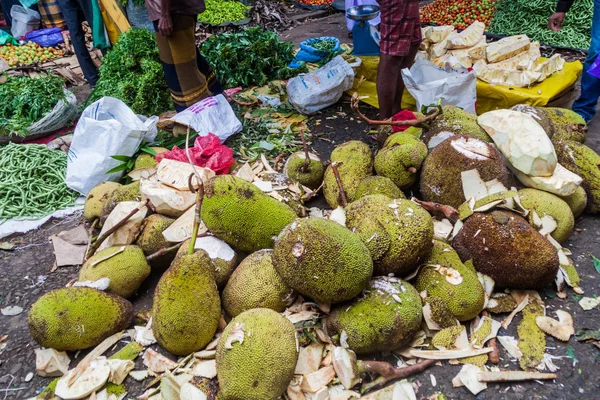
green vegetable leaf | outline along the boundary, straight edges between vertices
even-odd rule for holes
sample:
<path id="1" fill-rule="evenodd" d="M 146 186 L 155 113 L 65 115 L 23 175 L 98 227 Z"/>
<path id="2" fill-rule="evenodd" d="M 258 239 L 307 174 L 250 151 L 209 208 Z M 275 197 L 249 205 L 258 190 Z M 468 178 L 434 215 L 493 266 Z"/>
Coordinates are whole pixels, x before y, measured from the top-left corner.
<path id="1" fill-rule="evenodd" d="M 123 163 L 125 164 L 121 164 L 113 168 L 106 172 L 108 174 L 109 174 L 113 173 L 127 170 L 128 168 L 127 164 Z"/>
<path id="2" fill-rule="evenodd" d="M 600 260 L 594 256 L 592 254 L 593 263 L 596 270 L 600 275 Z"/>
<path id="3" fill-rule="evenodd" d="M 114 155 L 110 157 L 118 161 L 126 162 L 130 161 L 132 157 L 128 156 L 120 155 Z"/>
<path id="4" fill-rule="evenodd" d="M 577 358 L 575 356 L 575 352 L 573 347 L 571 346 L 569 346 L 567 350 L 566 355 L 573 360 L 573 366 L 574 366 L 579 362 Z"/>

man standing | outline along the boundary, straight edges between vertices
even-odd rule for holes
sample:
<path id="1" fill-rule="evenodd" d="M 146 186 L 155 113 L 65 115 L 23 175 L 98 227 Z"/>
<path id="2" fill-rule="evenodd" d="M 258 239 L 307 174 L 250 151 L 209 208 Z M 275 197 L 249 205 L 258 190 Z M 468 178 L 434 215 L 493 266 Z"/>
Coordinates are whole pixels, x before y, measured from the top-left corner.
<path id="1" fill-rule="evenodd" d="M 421 34 L 419 8 L 419 0 L 379 0 L 381 13 L 380 34 L 380 60 L 377 79 L 377 90 L 380 108 L 380 119 L 389 119 L 400 111 L 402 95 L 405 87 L 401 74 L 402 68 L 409 68 L 413 63 L 421 41 Z"/>
<path id="2" fill-rule="evenodd" d="M 587 124 L 594 117 L 600 94 L 600 79 L 595 77 L 587 72 L 588 70 L 600 53 L 600 0 L 594 0 L 594 7 L 591 30 L 591 42 L 586 59 L 584 63 L 581 81 L 581 92 L 580 97 L 574 102 L 572 109 L 584 118 Z M 559 0 L 557 5 L 556 12 L 550 17 L 548 27 L 555 32 L 560 30 L 566 14 L 573 4 L 575 0 Z"/>
<path id="3" fill-rule="evenodd" d="M 224 91 L 208 63 L 199 52 L 195 42 L 195 28 L 198 14 L 205 10 L 204 0 L 146 0 L 149 18 L 153 23 L 156 34 L 159 53 L 167 81 L 176 110 L 181 111 L 203 99 L 211 95 L 220 93 Z"/>

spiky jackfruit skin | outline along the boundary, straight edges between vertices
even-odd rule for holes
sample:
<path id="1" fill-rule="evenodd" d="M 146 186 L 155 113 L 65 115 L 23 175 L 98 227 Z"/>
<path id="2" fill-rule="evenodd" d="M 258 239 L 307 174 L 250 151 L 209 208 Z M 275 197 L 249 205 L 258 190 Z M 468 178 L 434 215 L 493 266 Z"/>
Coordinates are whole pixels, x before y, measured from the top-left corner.
<path id="1" fill-rule="evenodd" d="M 175 222 L 175 219 L 158 214 L 152 214 L 144 220 L 144 225 L 141 232 L 136 241 L 136 245 L 141 248 L 145 255 L 150 255 L 160 250 L 171 246 L 171 242 L 167 241 L 161 233 L 168 228 L 171 224 Z"/>
<path id="2" fill-rule="evenodd" d="M 545 107 L 540 109 L 543 110 L 553 125 L 554 135 L 551 137 L 553 141 L 570 140 L 575 141 L 580 143 L 584 143 L 587 135 L 587 126 L 584 119 L 577 113 L 571 110 L 562 108 Z"/>
<path id="3" fill-rule="evenodd" d="M 360 141 L 350 141 L 340 145 L 333 150 L 330 157 L 331 163 L 335 162 L 340 163 L 337 167 L 348 201 L 355 198 L 356 189 L 363 178 L 372 175 L 373 171 L 373 155 L 368 145 Z M 341 205 L 340 193 L 336 179 L 330 164 L 325 171 L 323 191 L 326 200 L 331 208 L 335 208 Z"/>
<path id="4" fill-rule="evenodd" d="M 427 147 L 424 143 L 410 135 L 400 132 L 389 137 L 386 141 L 383 148 L 379 151 L 375 157 L 374 166 L 377 175 L 388 177 L 401 189 L 406 189 L 415 183 L 418 178 L 418 171 L 412 172 L 409 169 L 413 168 L 419 170 L 428 153 Z"/>
<path id="5" fill-rule="evenodd" d="M 346 333 L 349 348 L 359 354 L 371 353 L 379 351 L 387 351 L 396 349 L 408 343 L 419 329 L 422 319 L 422 306 L 419 294 L 413 286 L 396 278 L 384 277 L 377 277 L 372 279 L 360 298 L 348 304 L 342 304 L 333 309 L 327 319 L 328 332 L 338 334 Z"/>
<path id="6" fill-rule="evenodd" d="M 402 191 L 397 187 L 391 179 L 383 176 L 368 176 L 361 180 L 356 190 L 353 202 L 365 196 L 378 194 L 383 195 L 391 199 L 405 199 L 406 197 Z"/>
<path id="7" fill-rule="evenodd" d="M 423 128 L 411 126 L 403 132 L 404 134 L 412 136 L 416 138 L 416 139 L 420 139 L 423 133 Z"/>
<path id="8" fill-rule="evenodd" d="M 70 287 L 53 290 L 40 297 L 31 307 L 28 317 L 29 330 L 34 340 L 42 346 L 62 351 L 76 351 L 95 346 L 111 335 L 126 328 L 131 322 L 133 315 L 133 307 L 128 301 L 118 296 L 90 288 L 80 287 Z"/>
<path id="9" fill-rule="evenodd" d="M 430 152 L 422 166 L 420 181 L 420 190 L 424 200 L 451 206 L 457 208 L 466 201 L 463 191 L 461 173 L 468 170 L 477 169 L 484 182 L 497 179 L 507 187 L 511 186 L 510 174 L 500 154 L 496 148 L 471 136 L 455 135 L 442 142 Z M 470 157 L 458 151 L 454 144 L 465 141 L 483 146 L 491 157 L 474 156 Z"/>
<path id="10" fill-rule="evenodd" d="M 109 182 L 103 182 L 97 185 L 87 194 L 84 206 L 84 218 L 89 221 L 93 221 L 95 219 L 100 217 L 104 206 L 111 196 L 114 191 L 122 185 L 120 183 L 107 181 Z"/>
<path id="11" fill-rule="evenodd" d="M 221 304 L 218 290 L 214 278 L 213 268 L 208 257 L 199 257 L 191 255 L 177 258 L 163 275 L 159 281 L 155 290 L 153 301 L 153 318 L 152 331 L 158 343 L 169 352 L 178 355 L 186 355 L 203 348 L 209 343 L 216 332 L 221 314 Z"/>
<path id="12" fill-rule="evenodd" d="M 202 205 L 202 219 L 209 231 L 235 248 L 248 253 L 257 251 L 266 248 L 272 248 L 274 239 L 281 231 L 287 225 L 297 217 L 296 213 L 287 205 L 266 195 L 254 185 L 242 179 L 229 175 L 221 175 L 213 178 L 206 183 L 204 189 L 205 195 Z"/>
<path id="13" fill-rule="evenodd" d="M 189 382 L 197 388 L 206 396 L 206 400 L 217 400 L 219 399 L 218 395 L 219 389 L 218 383 L 216 379 L 211 379 L 204 377 L 198 376 L 194 376 Z"/>
<path id="14" fill-rule="evenodd" d="M 134 165 L 134 170 L 153 167 L 157 165 L 156 161 L 155 156 L 152 155 L 147 153 L 141 153 L 136 159 Z"/>
<path id="15" fill-rule="evenodd" d="M 431 250 L 434 231 L 433 220 L 428 212 L 413 202 L 405 199 L 391 199 L 382 195 L 371 195 L 362 198 L 350 204 L 346 209 L 346 226 L 356 234 L 368 248 L 374 263 L 374 275 L 379 276 L 387 275 L 391 273 L 399 277 L 406 276 L 415 270 L 426 258 Z"/>
<path id="16" fill-rule="evenodd" d="M 545 315 L 543 303 L 534 298 L 523 310 L 523 318 L 517 328 L 519 341 L 518 342 L 518 347 L 524 355 L 519 362 L 521 368 L 525 370 L 534 370 L 541 362 L 545 352 L 546 342 L 545 333 L 537 326 L 536 317 Z"/>
<path id="17" fill-rule="evenodd" d="M 575 219 L 576 218 L 580 217 L 584 212 L 586 208 L 587 204 L 587 195 L 584 188 L 580 186 L 572 195 L 568 196 L 562 198 L 569 206 L 574 215 Z"/>
<path id="18" fill-rule="evenodd" d="M 275 269 L 272 260 L 273 249 L 265 249 L 251 254 L 243 260 L 233 273 L 222 293 L 222 305 L 230 316 L 235 317 L 245 311 L 254 308 L 267 308 L 282 313 L 292 302 L 294 298 L 293 290 L 284 282 Z"/>
<path id="19" fill-rule="evenodd" d="M 429 296 L 423 299 L 424 307 L 429 305 L 431 312 L 431 319 L 442 329 L 454 326 L 456 326 L 457 322 L 457 318 L 453 314 L 450 309 L 447 302 L 440 297 L 436 296 Z"/>
<path id="20" fill-rule="evenodd" d="M 310 298 L 323 303 L 335 303 L 349 300 L 360 294 L 367 284 L 373 272 L 373 263 L 368 249 L 361 241 L 359 237 L 343 226 L 333 221 L 319 218 L 297 219 L 290 224 L 282 231 L 275 244 L 273 255 L 273 265 L 285 283 L 296 291 Z"/>
<path id="21" fill-rule="evenodd" d="M 142 250 L 137 246 L 132 245 L 126 246 L 122 252 L 120 247 L 112 247 L 99 251 L 87 260 L 80 270 L 79 281 L 95 281 L 102 278 L 109 278 L 110 280 L 107 290 L 109 292 L 127 298 L 133 295 L 142 284 L 146 278 L 150 275 L 151 269 Z"/>
<path id="22" fill-rule="evenodd" d="M 316 189 L 322 184 L 325 168 L 323 162 L 314 154 L 310 153 L 310 160 L 306 168 L 304 168 L 306 157 L 304 152 L 298 152 L 291 154 L 285 165 L 284 171 L 291 181 L 299 183 L 311 189 Z"/>
<path id="23" fill-rule="evenodd" d="M 455 325 L 450 327 L 443 329 L 436 333 L 432 339 L 432 343 L 435 347 L 439 349 L 452 350 L 456 349 L 456 341 L 457 339 L 465 328 L 461 325 Z"/>
<path id="24" fill-rule="evenodd" d="M 587 194 L 587 204 L 586 211 L 590 213 L 596 213 L 600 211 L 600 155 L 590 148 L 580 143 L 573 141 L 558 141 L 554 143 L 559 163 L 567 169 L 583 178 L 582 186 Z"/>
<path id="25" fill-rule="evenodd" d="M 533 226 L 533 209 L 540 218 L 547 215 L 553 218 L 557 223 L 557 227 L 551 235 L 556 240 L 561 243 L 565 242 L 572 235 L 575 222 L 575 218 L 568 204 L 561 198 L 553 194 L 544 191 L 528 188 L 519 190 L 520 201 L 524 208 L 530 211 L 529 217 L 529 221 Z"/>
<path id="26" fill-rule="evenodd" d="M 216 357 L 216 364 L 220 389 L 219 398 L 223 400 L 275 400 L 284 393 L 293 376 L 298 357 L 298 353 L 296 345 L 296 331 L 294 325 L 287 319 L 280 314 L 270 309 L 259 308 L 246 311 L 234 318 L 226 327 L 217 346 Z M 243 342 L 233 340 L 228 347 L 228 339 L 232 332 L 243 330 Z"/>
<path id="27" fill-rule="evenodd" d="M 462 228 L 454 239 L 452 245 L 463 261 L 472 260 L 476 270 L 491 277 L 495 281 L 496 287 L 519 289 L 540 289 L 553 282 L 558 271 L 559 262 L 555 247 L 523 218 L 515 213 L 504 211 L 494 211 L 490 213 L 476 213 L 466 220 Z"/>
<path id="28" fill-rule="evenodd" d="M 477 123 L 477 116 L 466 111 L 458 107 L 450 105 L 442 106 L 443 113 L 438 116 L 430 123 L 430 128 L 422 135 L 422 140 L 427 144 L 432 137 L 442 132 L 449 132 L 455 135 L 471 135 L 477 137 L 486 142 L 493 143 L 491 137 Z"/>
<path id="29" fill-rule="evenodd" d="M 109 215 L 114 209 L 118 203 L 126 201 L 141 201 L 140 183 L 141 182 L 137 181 L 127 185 L 123 185 L 119 187 L 114 190 L 109 198 L 104 205 L 100 217 L 100 219 L 103 223 Z"/>
<path id="30" fill-rule="evenodd" d="M 220 258 L 210 258 L 209 254 L 204 249 L 195 249 L 193 254 L 202 253 L 197 257 L 209 257 L 214 268 L 214 276 L 218 287 L 223 288 L 238 265 L 239 258 L 236 252 L 235 256 L 231 260 L 227 260 Z M 188 254 L 190 239 L 187 239 L 182 245 L 176 253 L 176 258 Z"/>
<path id="31" fill-rule="evenodd" d="M 426 291 L 428 295 L 438 297 L 444 300 L 448 306 L 452 314 L 460 321 L 467 321 L 472 319 L 476 316 L 483 310 L 485 299 L 485 294 L 484 289 L 475 272 L 463 264 L 460 258 L 450 245 L 440 241 L 434 240 L 433 248 L 429 257 L 425 264 L 419 271 L 415 286 L 419 292 Z M 452 268 L 459 272 L 462 277 L 462 282 L 456 286 L 448 281 L 445 276 L 436 271 L 435 266 L 438 265 Z"/>

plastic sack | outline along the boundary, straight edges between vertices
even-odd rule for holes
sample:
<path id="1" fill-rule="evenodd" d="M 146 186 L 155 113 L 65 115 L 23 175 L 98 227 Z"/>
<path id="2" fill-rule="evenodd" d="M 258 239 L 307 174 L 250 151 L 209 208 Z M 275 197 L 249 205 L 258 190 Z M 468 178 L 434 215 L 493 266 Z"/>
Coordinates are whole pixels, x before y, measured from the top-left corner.
<path id="1" fill-rule="evenodd" d="M 128 1 L 126 7 L 127 18 L 132 28 L 145 29 L 153 33 L 154 33 L 153 23 L 149 19 L 148 13 L 147 9 L 145 5 L 137 5 L 132 1 Z"/>
<path id="2" fill-rule="evenodd" d="M 600 57 L 596 57 L 595 61 L 593 63 L 587 71 L 589 74 L 595 77 L 600 79 Z"/>
<path id="3" fill-rule="evenodd" d="M 322 59 L 327 56 L 331 53 L 338 53 L 341 49 L 339 39 L 332 37 L 319 37 L 317 38 L 308 39 L 300 43 L 300 49 L 295 56 L 296 60 L 313 63 L 319 62 Z M 322 40 L 331 40 L 335 42 L 335 47 L 331 50 L 320 50 L 313 47 L 312 48 L 312 44 Z"/>
<path id="4" fill-rule="evenodd" d="M 219 138 L 213 134 L 195 138 L 194 147 L 189 148 L 189 155 L 193 164 L 197 166 L 212 169 L 217 175 L 228 174 L 229 170 L 235 163 L 232 149 L 222 144 Z M 185 149 L 181 149 L 174 145 L 173 150 L 156 155 L 156 160 L 159 164 L 162 159 L 168 159 L 183 162 L 189 162 Z"/>
<path id="5" fill-rule="evenodd" d="M 64 90 L 66 97 L 64 100 L 60 100 L 55 106 L 52 111 L 39 120 L 34 123 L 27 128 L 28 134 L 33 135 L 39 135 L 56 131 L 66 126 L 76 117 L 78 111 L 77 108 L 77 100 L 75 95 L 71 92 L 65 89 Z"/>
<path id="6" fill-rule="evenodd" d="M 223 95 L 219 95 L 205 98 L 170 118 L 160 122 L 159 126 L 162 127 L 173 123 L 177 123 L 188 126 L 197 132 L 199 136 L 205 136 L 211 133 L 217 136 L 222 142 L 232 135 L 242 130 L 242 124 L 236 116 L 231 106 Z"/>
<path id="7" fill-rule="evenodd" d="M 408 92 L 415 98 L 417 110 L 420 110 L 423 105 L 427 106 L 432 104 L 436 104 L 441 98 L 441 105 L 454 105 L 474 114 L 476 111 L 476 101 L 477 97 L 476 88 L 476 76 L 475 71 L 469 71 L 465 69 L 456 69 L 448 67 L 444 68 L 440 68 L 427 60 L 417 60 L 410 69 L 407 68 L 402 70 L 402 76 Z"/>
<path id="8" fill-rule="evenodd" d="M 355 74 L 353 66 L 338 55 L 331 61 L 316 71 L 300 75 L 289 80 L 287 84 L 287 91 L 290 103 L 301 113 L 306 114 L 311 114 L 323 109 L 337 102 L 342 96 L 345 91 L 350 89 L 353 85 Z M 360 59 L 357 66 L 360 66 Z"/>
<path id="9" fill-rule="evenodd" d="M 11 33 L 15 38 L 19 38 L 25 35 L 29 32 L 38 29 L 40 25 L 41 18 L 40 14 L 36 11 L 16 5 L 11 8 L 10 14 L 12 18 L 13 22 L 11 29 Z"/>
<path id="10" fill-rule="evenodd" d="M 61 28 L 48 28 L 30 32 L 25 35 L 26 39 L 35 43 L 43 47 L 52 47 L 64 42 L 64 39 L 61 33 Z"/>
<path id="11" fill-rule="evenodd" d="M 85 108 L 76 127 L 68 156 L 66 179 L 66 183 L 68 187 L 85 195 L 98 183 L 109 180 L 116 181 L 122 177 L 123 172 L 118 172 L 107 174 L 106 172 L 119 165 L 120 161 L 115 160 L 111 156 L 116 155 L 133 156 L 143 141 L 153 142 L 157 132 L 156 125 L 159 117 L 153 116 L 144 121 L 138 116 L 124 103 L 118 99 L 110 97 L 104 97 Z"/>
<path id="12" fill-rule="evenodd" d="M 18 41 L 10 34 L 1 29 L 0 30 L 0 45 L 8 45 L 6 44 L 14 45 L 18 43 Z"/>

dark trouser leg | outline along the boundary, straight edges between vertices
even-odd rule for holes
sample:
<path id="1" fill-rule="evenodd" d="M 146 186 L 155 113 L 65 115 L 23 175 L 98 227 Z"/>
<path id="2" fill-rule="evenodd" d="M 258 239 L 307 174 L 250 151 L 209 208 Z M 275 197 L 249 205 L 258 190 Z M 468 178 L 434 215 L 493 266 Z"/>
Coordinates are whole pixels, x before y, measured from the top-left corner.
<path id="1" fill-rule="evenodd" d="M 381 54 L 377 78 L 377 90 L 380 109 L 380 119 L 387 119 L 391 118 L 401 110 L 401 101 L 405 86 L 401 74 L 402 68 L 409 68 L 413 63 L 418 50 L 418 46 L 412 46 L 407 56 L 393 56 Z"/>
<path id="2" fill-rule="evenodd" d="M 76 0 L 58 0 L 58 3 L 66 22 L 77 58 L 84 75 L 86 79 L 91 86 L 95 86 L 98 79 L 98 70 L 91 57 L 85 43 L 85 36 L 81 24 L 85 19 L 84 14 L 79 4 Z"/>

